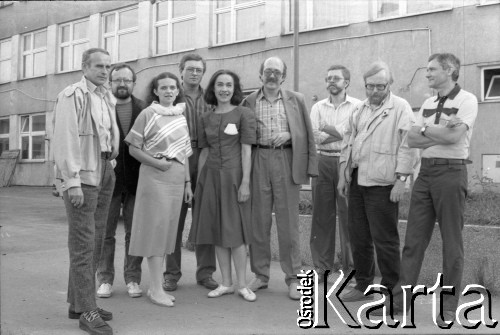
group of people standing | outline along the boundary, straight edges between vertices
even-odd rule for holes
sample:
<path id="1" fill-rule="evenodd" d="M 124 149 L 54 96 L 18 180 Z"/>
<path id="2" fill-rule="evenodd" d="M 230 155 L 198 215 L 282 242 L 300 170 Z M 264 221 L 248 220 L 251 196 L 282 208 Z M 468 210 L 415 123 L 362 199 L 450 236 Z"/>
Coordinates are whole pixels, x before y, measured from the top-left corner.
<path id="1" fill-rule="evenodd" d="M 299 243 L 299 188 L 313 178 L 314 209 L 311 236 L 311 251 L 315 268 L 322 274 L 334 267 L 336 218 L 338 210 L 343 270 L 356 269 L 356 286 L 345 295 L 345 302 L 367 299 L 362 292 L 374 279 L 373 243 L 384 286 L 396 290 L 397 282 L 412 283 L 417 280 L 424 252 L 437 216 L 443 234 L 463 227 L 463 214 L 451 214 L 451 208 L 461 211 L 465 192 L 462 184 L 467 181 L 465 166 L 475 113 L 472 96 L 456 85 L 460 63 L 452 54 L 440 54 L 429 60 L 428 75 L 430 87 L 439 91 L 439 105 L 425 102 L 416 122 L 409 103 L 391 93 L 392 73 L 384 62 L 375 62 L 364 75 L 367 99 L 360 101 L 345 94 L 350 82 L 350 71 L 340 64 L 329 67 L 325 81 L 330 97 L 315 104 L 309 114 L 303 94 L 281 88 L 287 74 L 286 64 L 279 57 L 270 57 L 262 63 L 259 72 L 262 87 L 244 99 L 239 76 L 231 70 L 218 70 L 212 76 L 205 90 L 199 85 L 206 71 L 206 62 L 200 55 L 192 53 L 183 56 L 179 64 L 180 80 L 174 73 L 162 72 L 151 80 L 147 104 L 133 96 L 136 78 L 133 68 L 126 64 L 111 65 L 109 52 L 93 47 L 82 55 L 83 80 L 64 89 L 57 98 L 54 121 L 54 157 L 62 187 L 69 224 L 68 242 L 70 261 L 68 290 L 69 318 L 78 319 L 80 328 L 91 334 L 111 334 L 112 313 L 97 307 L 96 297 L 111 297 L 114 278 L 115 235 L 121 207 L 125 226 L 125 250 L 124 277 L 130 297 L 141 297 L 141 262 L 146 257 L 150 273 L 149 300 L 161 306 L 175 306 L 175 297 L 169 293 L 176 290 L 181 276 L 181 242 L 188 206 L 192 205 L 192 223 L 189 240 L 195 244 L 197 283 L 209 289 L 208 298 L 234 293 L 231 259 L 236 271 L 237 293 L 246 301 L 256 301 L 256 290 L 268 288 L 271 261 L 270 234 L 273 210 L 276 215 L 280 260 L 290 299 L 300 300 L 297 276 L 302 267 Z M 397 230 L 398 202 L 403 194 L 406 177 L 412 173 L 418 151 L 409 147 L 423 148 L 422 170 L 427 178 L 438 178 L 441 187 L 435 190 L 432 181 L 419 177 L 413 189 L 412 201 L 402 265 L 412 266 L 411 276 L 406 278 L 400 270 L 399 236 Z M 461 242 L 456 233 L 445 241 L 445 283 L 460 284 L 458 273 L 463 265 L 463 245 L 460 253 L 457 248 Z M 250 265 L 255 277 L 250 283 L 246 283 L 247 245 L 250 251 Z M 217 283 L 212 277 L 217 256 L 223 283 Z M 436 200 L 455 194 L 454 200 L 443 203 Z M 446 263 L 453 256 L 453 264 Z"/>

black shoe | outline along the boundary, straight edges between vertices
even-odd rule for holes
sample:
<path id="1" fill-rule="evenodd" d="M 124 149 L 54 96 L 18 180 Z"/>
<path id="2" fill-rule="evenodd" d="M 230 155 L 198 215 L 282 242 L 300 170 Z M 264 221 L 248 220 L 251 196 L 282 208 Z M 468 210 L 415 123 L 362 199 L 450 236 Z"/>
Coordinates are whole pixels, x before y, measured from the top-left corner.
<path id="1" fill-rule="evenodd" d="M 99 316 L 91 321 L 88 321 L 82 314 L 79 319 L 79 328 L 83 330 L 92 335 L 112 335 L 113 331 L 111 327 Z"/>
<path id="2" fill-rule="evenodd" d="M 216 289 L 219 285 L 212 277 L 207 277 L 197 282 L 198 285 L 201 285 L 208 289 L 212 290 Z"/>
<path id="3" fill-rule="evenodd" d="M 350 291 L 344 292 L 338 297 L 344 302 L 353 302 L 360 301 L 373 300 L 373 296 L 369 295 L 365 296 L 363 292 L 353 287 Z"/>
<path id="4" fill-rule="evenodd" d="M 375 310 L 371 312 L 370 311 L 370 315 L 375 316 L 385 316 L 384 310 L 383 308 L 379 308 Z M 393 312 L 393 316 L 399 315 L 403 315 L 403 308 L 397 305 L 394 305 Z M 386 309 L 385 310 L 389 313 L 386 315 L 389 315 L 390 310 L 390 306 L 386 305 Z"/>
<path id="5" fill-rule="evenodd" d="M 439 314 L 439 312 L 436 318 L 437 325 L 441 328 L 445 329 L 449 329 L 451 327 L 449 323 L 455 321 L 455 313 L 456 312 L 444 310 L 442 314 L 443 314 L 443 320 L 441 317 Z M 448 321 L 448 323 L 446 322 L 444 321 Z"/>
<path id="6" fill-rule="evenodd" d="M 107 311 L 101 308 L 97 308 L 97 310 L 100 316 L 104 321 L 108 321 L 112 320 L 113 316 L 112 312 Z M 82 313 L 78 313 L 69 309 L 68 312 L 68 318 L 71 319 L 79 319 Z"/>
<path id="7" fill-rule="evenodd" d="M 162 285 L 164 290 L 167 291 L 173 291 L 177 290 L 178 286 L 177 284 L 177 280 L 170 278 L 165 278 Z"/>

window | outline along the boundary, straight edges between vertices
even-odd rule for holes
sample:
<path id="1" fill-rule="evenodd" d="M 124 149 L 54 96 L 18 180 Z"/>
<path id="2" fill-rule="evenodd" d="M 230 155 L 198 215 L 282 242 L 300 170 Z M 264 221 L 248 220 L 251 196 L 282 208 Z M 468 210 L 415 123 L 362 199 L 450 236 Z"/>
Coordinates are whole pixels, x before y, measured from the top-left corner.
<path id="1" fill-rule="evenodd" d="M 103 42 L 104 48 L 110 53 L 113 63 L 134 60 L 138 58 L 138 42 L 139 38 L 138 27 L 138 7 L 131 7 L 115 12 L 103 15 Z"/>
<path id="2" fill-rule="evenodd" d="M 7 82 L 11 80 L 11 52 L 12 54 L 11 45 L 11 39 L 7 40 L 0 41 L 0 83 Z"/>
<path id="3" fill-rule="evenodd" d="M 496 4 L 500 4 L 500 0 L 479 0 L 479 4 L 482 5 Z"/>
<path id="4" fill-rule="evenodd" d="M 27 78 L 31 77 L 42 76 L 46 74 L 47 35 L 46 30 L 43 30 L 22 35 L 21 41 L 22 51 L 22 78 Z"/>
<path id="5" fill-rule="evenodd" d="M 7 118 L 0 118 L 0 156 L 3 151 L 9 150 L 9 128 L 10 124 L 8 116 Z"/>
<path id="6" fill-rule="evenodd" d="M 45 122 L 45 114 L 32 114 L 30 115 L 21 115 L 20 118 L 21 155 L 21 159 L 26 160 L 37 160 L 41 161 L 45 160 L 45 137 L 46 133 Z"/>
<path id="7" fill-rule="evenodd" d="M 13 1 L 0 1 L 0 8 L 9 6 L 13 4 L 15 2 Z"/>
<path id="8" fill-rule="evenodd" d="M 65 24 L 59 26 L 59 62 L 58 66 L 59 72 L 77 70 L 81 70 L 81 59 L 83 52 L 89 48 L 89 21 L 87 18 L 86 20 L 78 21 Z"/>
<path id="9" fill-rule="evenodd" d="M 313 0 L 309 1 L 299 1 L 299 31 L 309 30 L 346 24 L 348 22 L 347 17 L 347 9 L 348 3 L 343 0 Z M 293 32 L 294 26 L 294 0 L 286 0 L 285 5 L 285 11 L 284 15 L 285 21 L 285 32 Z"/>
<path id="10" fill-rule="evenodd" d="M 262 37 L 264 34 L 264 26 L 265 22 L 264 15 L 264 0 L 218 0 L 213 2 L 215 7 L 213 22 L 215 35 L 213 40 L 215 45 L 242 41 Z"/>
<path id="11" fill-rule="evenodd" d="M 375 6 L 374 11 L 374 19 L 381 19 L 397 17 L 442 10 L 451 9 L 453 4 L 453 0 L 417 0 L 419 1 L 411 0 L 375 0 L 371 3 Z"/>
<path id="12" fill-rule="evenodd" d="M 500 100 L 500 66 L 493 67 L 483 68 L 482 73 L 482 93 L 483 101 Z"/>
<path id="13" fill-rule="evenodd" d="M 196 15 L 195 14 L 196 1 L 175 1 L 170 0 L 155 3 L 154 23 L 155 43 L 154 52 L 156 55 L 170 53 L 176 51 L 194 48 L 193 39 Z"/>

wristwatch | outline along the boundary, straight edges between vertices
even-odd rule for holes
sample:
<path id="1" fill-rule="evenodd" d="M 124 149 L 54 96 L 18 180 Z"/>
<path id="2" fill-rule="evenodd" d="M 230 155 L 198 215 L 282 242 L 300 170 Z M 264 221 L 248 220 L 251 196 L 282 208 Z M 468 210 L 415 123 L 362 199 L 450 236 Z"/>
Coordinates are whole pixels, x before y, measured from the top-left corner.
<path id="1" fill-rule="evenodd" d="M 425 135 L 426 137 L 425 132 L 428 127 L 429 126 L 423 126 L 420 130 L 420 134 L 425 137 Z"/>
<path id="2" fill-rule="evenodd" d="M 408 177 L 409 176 L 405 175 L 398 174 L 397 177 L 397 179 L 403 182 L 407 182 L 406 181 Z"/>

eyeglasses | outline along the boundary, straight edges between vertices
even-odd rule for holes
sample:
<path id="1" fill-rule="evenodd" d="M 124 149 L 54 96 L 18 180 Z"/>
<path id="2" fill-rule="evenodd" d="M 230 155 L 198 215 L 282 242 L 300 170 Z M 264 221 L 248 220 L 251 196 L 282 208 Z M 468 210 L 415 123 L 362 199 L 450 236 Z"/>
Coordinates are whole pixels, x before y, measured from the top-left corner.
<path id="1" fill-rule="evenodd" d="M 325 78 L 325 81 L 328 82 L 339 82 L 345 78 L 334 76 L 329 76 Z"/>
<path id="2" fill-rule="evenodd" d="M 275 70 L 267 69 L 263 71 L 264 75 L 268 77 L 271 77 L 269 76 L 274 75 L 276 77 L 281 77 L 283 75 L 281 71 L 277 70 Z"/>
<path id="3" fill-rule="evenodd" d="M 187 70 L 186 71 L 191 74 L 197 74 L 197 73 L 201 74 L 203 73 L 203 69 L 201 68 L 197 68 L 189 67 L 185 69 Z"/>
<path id="4" fill-rule="evenodd" d="M 375 89 L 376 87 L 377 91 L 381 91 L 385 90 L 388 85 L 389 84 L 366 84 L 365 87 L 366 89 L 371 91 Z"/>
<path id="5" fill-rule="evenodd" d="M 128 85 L 129 84 L 133 83 L 133 80 L 127 79 L 115 79 L 110 81 L 115 84 L 120 84 L 122 82 Z"/>

